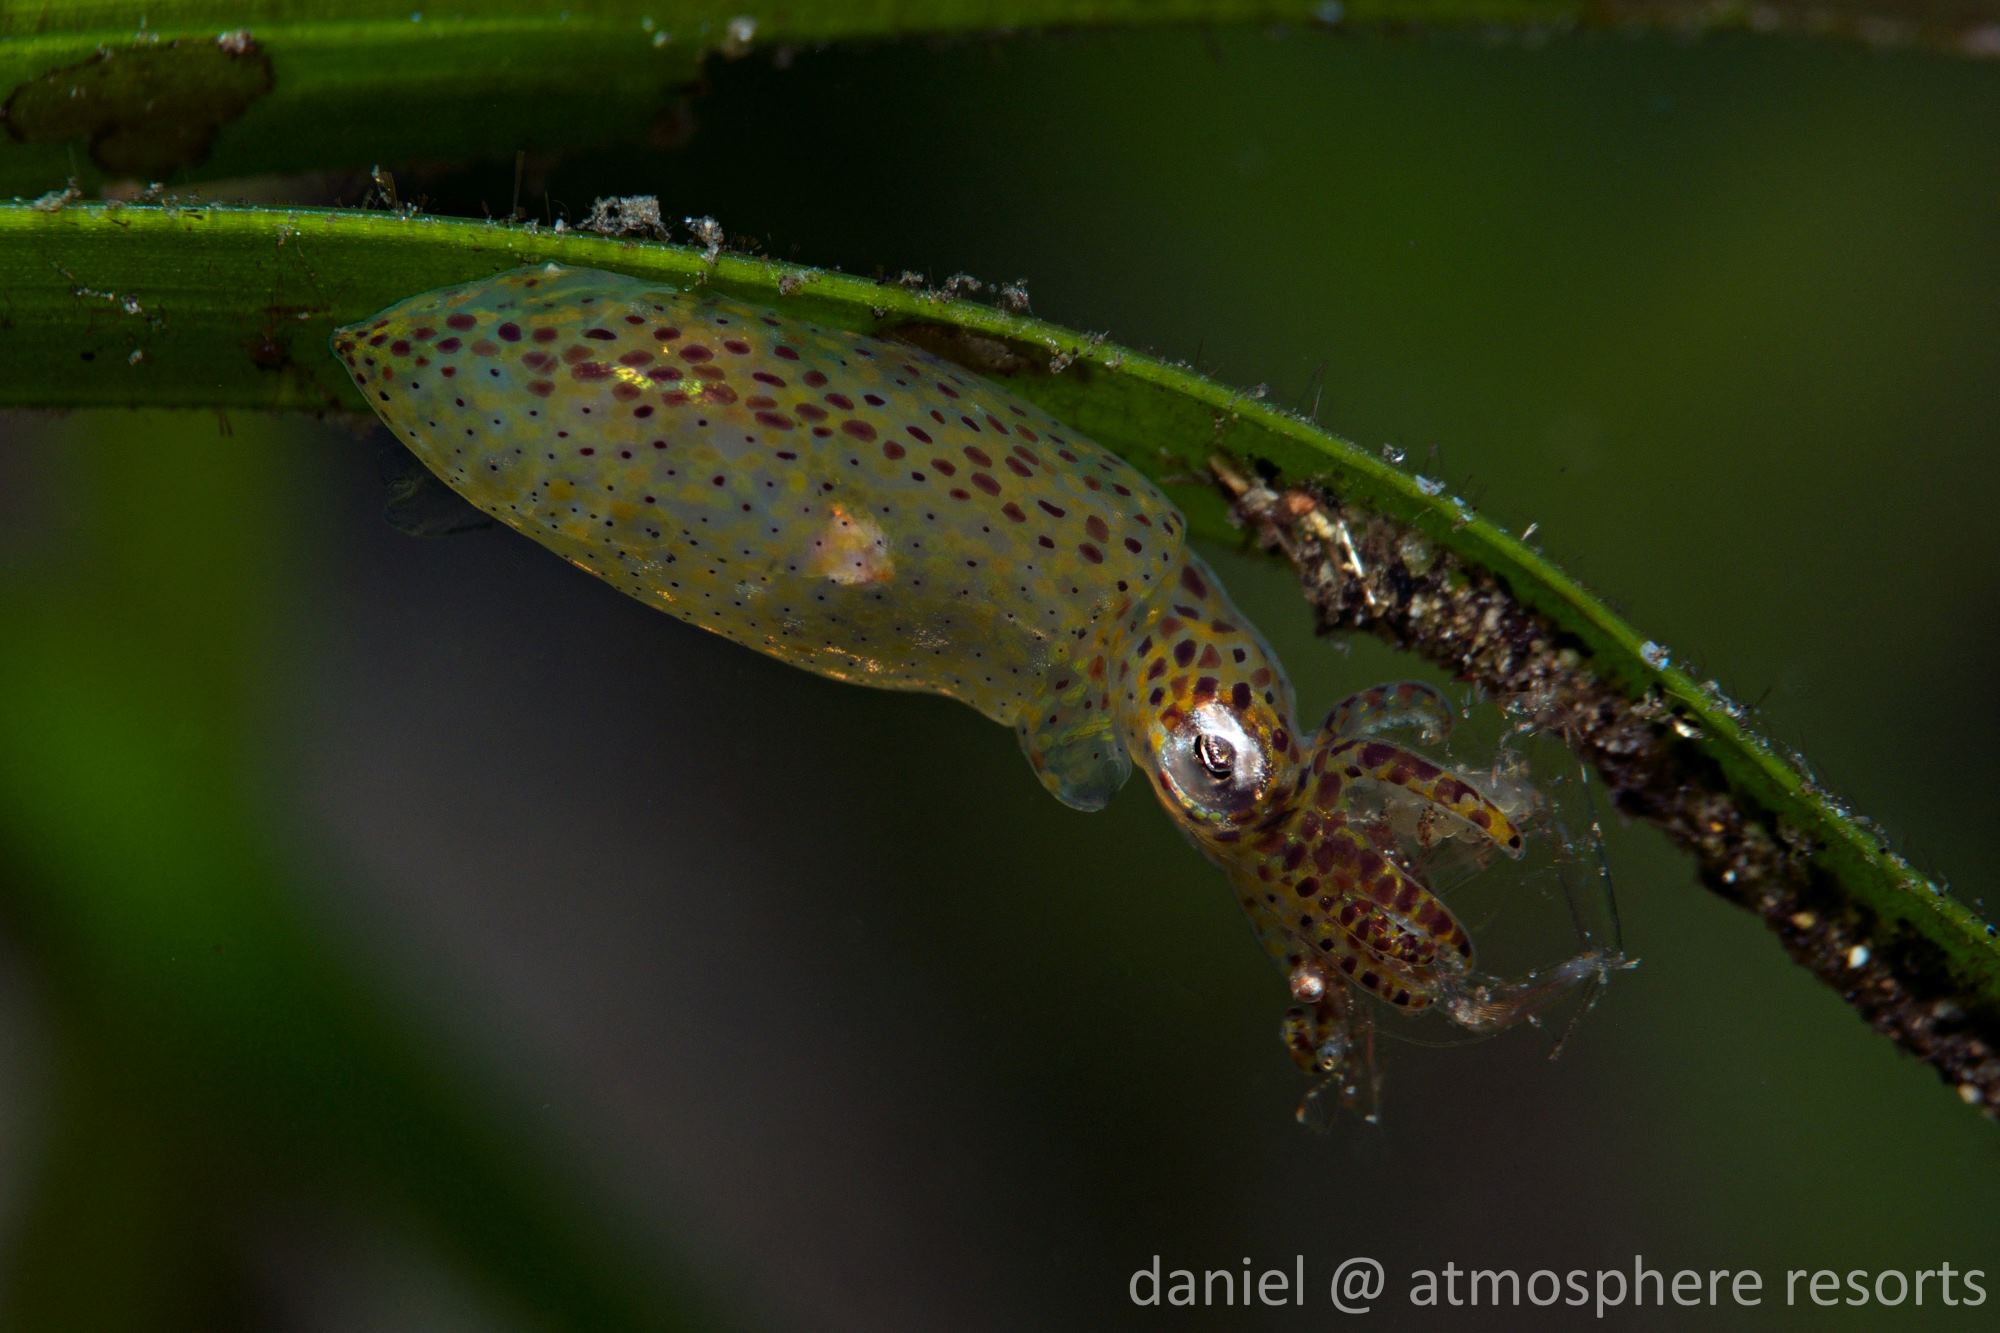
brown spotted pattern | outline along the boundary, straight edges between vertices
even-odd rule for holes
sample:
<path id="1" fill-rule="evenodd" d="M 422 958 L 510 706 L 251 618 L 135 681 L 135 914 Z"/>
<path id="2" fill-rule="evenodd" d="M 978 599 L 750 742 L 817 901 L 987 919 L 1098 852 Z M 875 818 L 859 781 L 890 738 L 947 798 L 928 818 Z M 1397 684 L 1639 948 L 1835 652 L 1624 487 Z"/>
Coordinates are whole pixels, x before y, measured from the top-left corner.
<path id="1" fill-rule="evenodd" d="M 1186 525 L 1175 507 L 1127 463 L 995 385 L 911 347 L 782 318 L 760 307 L 595 270 L 540 268 L 416 297 L 336 334 L 335 349 L 377 412 L 436 474 L 478 507 L 641 601 L 794 665 L 845 681 L 946 694 L 1017 730 L 1034 768 L 1058 797 L 1083 809 L 1102 806 L 1130 773 L 1127 753 L 1107 722 L 1103 674 L 1125 622 L 1182 568 Z"/>

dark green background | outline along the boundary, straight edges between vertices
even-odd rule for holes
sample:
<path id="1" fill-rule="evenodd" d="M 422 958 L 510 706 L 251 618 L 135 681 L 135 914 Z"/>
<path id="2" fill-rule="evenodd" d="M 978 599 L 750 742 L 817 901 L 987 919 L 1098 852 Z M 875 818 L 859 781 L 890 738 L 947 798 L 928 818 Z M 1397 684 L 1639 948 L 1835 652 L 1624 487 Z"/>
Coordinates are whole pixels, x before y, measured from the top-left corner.
<path id="1" fill-rule="evenodd" d="M 1992 1309 L 1785 1310 L 1784 1269 L 1983 1268 L 2000 1303 L 1994 1127 L 1866 1028 L 1648 829 L 1610 831 L 1628 945 L 1639 956 L 1554 1065 L 1531 1033 L 1455 1049 L 1388 1045 L 1387 1124 L 1316 1139 L 1290 1122 L 1300 1081 L 1274 1040 L 1283 994 L 1217 880 L 1136 786 L 1096 817 L 1048 801 L 1002 732 L 950 703 L 852 690 L 794 672 L 648 612 L 504 532 L 417 542 L 383 522 L 379 440 L 347 422 L 95 414 L 0 418 L 1 765 L 0 1208 L 15 1323 L 88 1308 L 97 1327 L 502 1328 L 648 1323 L 681 1296 L 736 1324 L 773 1328 L 1320 1327 L 1327 1311 L 1177 1318 L 1124 1305 L 1133 1268 L 1384 1260 L 1392 1283 L 1371 1327 L 1494 1326 L 1411 1312 L 1393 1296 L 1412 1267 L 1751 1267 L 1768 1282 L 1760 1311 L 1626 1311 L 1606 1327 L 1980 1327 Z M 2000 86 L 1991 66 L 1788 41 L 1585 38 L 1529 42 L 1170 33 L 761 56 L 715 68 L 683 147 L 614 147 L 537 165 L 551 205 L 579 215 L 597 193 L 658 193 L 671 216 L 709 213 L 779 256 L 859 270 L 1029 279 L 1036 313 L 1256 384 L 1364 445 L 1391 444 L 1608 595 L 1640 628 L 1758 707 L 1759 722 L 1975 902 L 1993 874 L 1996 433 L 2000 410 Z M 1290 666 L 1306 711 L 1414 666 L 1375 646 L 1316 642 L 1282 568 L 1210 552 Z M 402 172 L 444 211 L 504 210 L 512 165 Z M 597 1235 L 667 1295 L 599 1304 Z M 466 1137 L 538 1156 L 517 1181 L 457 1165 Z M 384 1079 L 326 1034 L 337 1029 L 402 1075 Z M 521 1215 L 575 1239 L 575 1256 L 515 1227 Z M 326 203 L 329 187 L 262 185 L 260 195 Z M 1506 1326 L 1581 1323 L 1561 1311 L 1501 1315 Z"/>

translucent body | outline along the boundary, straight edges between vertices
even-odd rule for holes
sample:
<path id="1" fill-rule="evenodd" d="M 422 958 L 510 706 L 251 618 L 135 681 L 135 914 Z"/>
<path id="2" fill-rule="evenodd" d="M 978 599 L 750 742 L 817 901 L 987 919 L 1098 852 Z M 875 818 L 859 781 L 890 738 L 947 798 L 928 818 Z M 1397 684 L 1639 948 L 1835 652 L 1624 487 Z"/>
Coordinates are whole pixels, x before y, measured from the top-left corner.
<path id="1" fill-rule="evenodd" d="M 1051 791 L 1083 809 L 1102 806 L 1130 769 L 1087 682 L 1131 612 L 1186 559 L 1182 516 L 1142 475 L 1031 406 L 919 350 L 780 319 L 757 307 L 595 271 L 542 269 L 415 298 L 340 336 L 340 352 L 380 415 L 437 475 L 478 507 L 633 596 L 699 626 L 817 673 L 858 683 L 947 694 L 1018 730 Z"/>
<path id="2" fill-rule="evenodd" d="M 839 680 L 948 695 L 1011 727 L 1047 789 L 1080 809 L 1103 806 L 1138 765 L 1175 821 L 1228 876 L 1260 937 L 1306 1006 L 1287 1019 L 1285 1039 L 1306 1068 L 1329 1069 L 1359 1046 L 1354 991 L 1409 1009 L 1436 1001 L 1467 1026 L 1497 1027 L 1530 1013 L 1543 994 L 1473 983 L 1467 934 L 1409 867 L 1402 845 L 1438 821 L 1518 855 L 1521 832 L 1473 786 L 1380 734 L 1449 725 L 1443 701 L 1422 686 L 1381 687 L 1340 704 L 1311 748 L 1302 745 L 1290 687 L 1268 647 L 1185 543 L 1185 520 L 1133 467 L 993 383 L 911 347 L 791 320 L 752 305 L 609 273 L 544 267 L 416 297 L 334 335 L 335 350 L 381 417 L 436 475 L 484 511 L 640 601 L 792 664 Z"/>

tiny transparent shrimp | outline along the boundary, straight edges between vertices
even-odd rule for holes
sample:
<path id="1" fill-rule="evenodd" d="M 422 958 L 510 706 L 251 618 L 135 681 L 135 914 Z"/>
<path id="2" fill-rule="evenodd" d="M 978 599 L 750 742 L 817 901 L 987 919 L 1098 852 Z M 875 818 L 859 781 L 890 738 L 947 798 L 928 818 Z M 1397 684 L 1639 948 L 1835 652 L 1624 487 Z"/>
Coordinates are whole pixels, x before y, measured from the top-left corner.
<path id="1" fill-rule="evenodd" d="M 1468 934 L 1422 878 L 1409 850 L 1465 838 L 1519 856 L 1522 828 L 1472 783 L 1386 736 L 1440 742 L 1451 728 L 1451 707 L 1430 687 L 1406 683 L 1366 690 L 1336 705 L 1316 738 L 1301 736 L 1291 687 L 1271 650 L 1186 542 L 1186 520 L 1133 466 L 1002 388 L 917 348 L 794 320 L 754 305 L 610 273 L 547 265 L 412 298 L 334 335 L 333 348 L 372 407 L 427 468 L 479 509 L 640 601 L 786 662 L 841 681 L 952 696 L 1014 731 L 1035 774 L 1057 799 L 1084 811 L 1103 807 L 1137 766 L 1177 825 L 1226 876 L 1299 1005 L 1285 1020 L 1283 1041 L 1304 1069 L 1342 1075 L 1342 1105 L 1372 1104 L 1373 999 L 1407 1011 L 1432 1006 L 1472 1031 L 1508 1027 L 1614 964 L 1608 954 L 1585 953 L 1542 980 L 1516 985 L 1475 974 Z"/>

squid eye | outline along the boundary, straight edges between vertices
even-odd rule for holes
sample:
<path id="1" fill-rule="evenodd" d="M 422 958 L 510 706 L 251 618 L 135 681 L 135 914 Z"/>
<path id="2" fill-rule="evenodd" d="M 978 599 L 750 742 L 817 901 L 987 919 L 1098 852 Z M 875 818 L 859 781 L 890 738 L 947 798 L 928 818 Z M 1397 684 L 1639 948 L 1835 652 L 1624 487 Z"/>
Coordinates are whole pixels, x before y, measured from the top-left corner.
<path id="1" fill-rule="evenodd" d="M 1198 738 L 1194 746 L 1196 758 L 1208 775 L 1219 782 L 1231 779 L 1235 772 L 1236 749 L 1229 741 L 1211 733 L 1205 733 Z"/>
<path id="2" fill-rule="evenodd" d="M 1197 708 L 1161 739 L 1156 777 L 1171 806 L 1191 817 L 1200 826 L 1226 825 L 1249 816 L 1272 790 L 1274 757 L 1242 718 L 1220 703 L 1207 703 Z"/>

